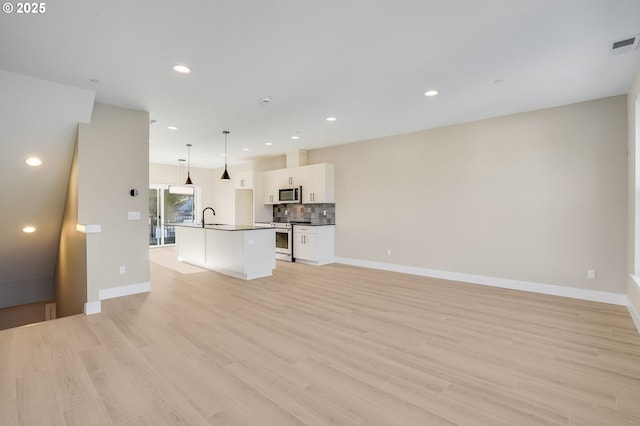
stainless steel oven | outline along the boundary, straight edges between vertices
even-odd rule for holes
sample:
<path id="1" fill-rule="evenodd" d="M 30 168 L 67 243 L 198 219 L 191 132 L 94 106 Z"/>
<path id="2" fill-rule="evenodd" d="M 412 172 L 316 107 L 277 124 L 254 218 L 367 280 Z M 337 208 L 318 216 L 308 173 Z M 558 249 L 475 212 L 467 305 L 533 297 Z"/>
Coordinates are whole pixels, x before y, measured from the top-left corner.
<path id="1" fill-rule="evenodd" d="M 293 261 L 293 250 L 292 227 L 290 223 L 271 222 L 271 227 L 275 228 L 275 247 L 276 259 L 291 262 Z"/>

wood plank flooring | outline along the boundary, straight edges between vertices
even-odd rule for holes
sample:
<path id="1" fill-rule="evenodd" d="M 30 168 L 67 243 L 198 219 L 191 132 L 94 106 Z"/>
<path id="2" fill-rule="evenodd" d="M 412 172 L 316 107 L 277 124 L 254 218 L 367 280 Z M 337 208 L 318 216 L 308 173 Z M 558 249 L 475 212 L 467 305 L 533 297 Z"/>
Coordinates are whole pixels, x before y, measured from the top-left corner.
<path id="1" fill-rule="evenodd" d="M 278 262 L 275 276 L 246 282 L 211 272 L 185 274 L 151 263 L 152 293 L 102 301 L 102 314 L 75 316 L 0 332 L 0 425 L 476 425 L 640 425 L 640 338 L 626 309 L 622 307 L 338 265 L 319 267 Z"/>

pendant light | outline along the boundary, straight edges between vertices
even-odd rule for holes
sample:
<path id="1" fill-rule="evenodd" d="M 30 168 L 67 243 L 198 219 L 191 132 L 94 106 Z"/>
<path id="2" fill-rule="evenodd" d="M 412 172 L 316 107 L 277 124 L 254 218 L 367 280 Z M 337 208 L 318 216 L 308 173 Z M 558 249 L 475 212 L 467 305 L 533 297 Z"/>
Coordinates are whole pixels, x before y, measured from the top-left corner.
<path id="1" fill-rule="evenodd" d="M 226 130 L 222 132 L 224 134 L 225 142 L 225 168 L 223 173 L 221 177 L 221 180 L 230 180 L 230 176 L 227 170 L 227 136 L 230 132 Z"/>
<path id="2" fill-rule="evenodd" d="M 188 149 L 188 174 L 187 178 L 185 182 L 185 185 L 193 185 L 193 183 L 190 177 L 190 149 L 192 145 L 193 144 L 186 144 L 186 145 Z"/>
<path id="3" fill-rule="evenodd" d="M 169 184 L 169 194 L 188 195 L 194 195 L 194 186 L 190 185 L 176 184 Z M 186 163 L 186 159 L 181 158 L 177 160 L 179 165 L 179 173 L 178 182 L 182 181 L 184 169 L 184 164 Z"/>

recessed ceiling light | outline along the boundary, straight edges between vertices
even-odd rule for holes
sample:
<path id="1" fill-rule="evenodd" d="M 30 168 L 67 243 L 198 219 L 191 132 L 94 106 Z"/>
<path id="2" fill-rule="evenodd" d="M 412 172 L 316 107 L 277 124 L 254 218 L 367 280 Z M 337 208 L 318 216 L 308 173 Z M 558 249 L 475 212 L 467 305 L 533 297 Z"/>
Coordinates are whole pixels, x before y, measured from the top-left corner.
<path id="1" fill-rule="evenodd" d="M 251 149 L 247 148 L 244 148 L 241 150 L 245 151 L 249 151 Z"/>
<path id="2" fill-rule="evenodd" d="M 40 166 L 42 163 L 42 162 L 39 158 L 35 157 L 31 157 L 27 159 L 26 158 L 25 163 L 28 165 L 34 167 Z"/>
<path id="3" fill-rule="evenodd" d="M 270 142 L 265 142 L 265 145 L 270 146 L 273 144 Z"/>
<path id="4" fill-rule="evenodd" d="M 430 97 L 438 95 L 439 92 L 436 90 L 428 90 L 428 91 L 424 93 L 424 95 Z"/>
<path id="5" fill-rule="evenodd" d="M 292 136 L 291 135 L 291 139 L 296 140 L 298 140 L 300 137 L 296 135 Z"/>
<path id="6" fill-rule="evenodd" d="M 172 130 L 177 130 L 178 128 L 174 126 L 168 126 L 167 129 Z"/>
<path id="7" fill-rule="evenodd" d="M 179 64 L 177 64 L 173 66 L 173 70 L 179 73 L 184 74 L 188 74 L 192 72 L 191 68 L 185 65 Z"/>
<path id="8" fill-rule="evenodd" d="M 22 231 L 25 233 L 34 233 L 36 230 L 36 228 L 32 226 L 27 226 L 22 229 Z"/>
<path id="9" fill-rule="evenodd" d="M 326 121 L 328 121 L 332 122 L 337 120 L 337 118 L 333 116 L 330 116 L 326 118 Z"/>

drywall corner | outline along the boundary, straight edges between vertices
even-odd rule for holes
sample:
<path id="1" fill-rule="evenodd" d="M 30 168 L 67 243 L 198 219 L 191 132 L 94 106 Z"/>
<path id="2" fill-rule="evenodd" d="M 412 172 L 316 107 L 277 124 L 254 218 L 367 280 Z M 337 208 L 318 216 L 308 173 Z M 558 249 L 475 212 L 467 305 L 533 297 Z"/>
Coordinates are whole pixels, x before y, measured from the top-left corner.
<path id="1" fill-rule="evenodd" d="M 77 231 L 78 207 L 78 147 L 77 137 L 72 161 L 60 235 L 58 251 L 54 276 L 54 292 L 58 318 L 82 313 L 87 297 L 86 241 L 85 234 Z"/>
<path id="2" fill-rule="evenodd" d="M 149 136 L 148 113 L 97 103 L 94 107 L 91 123 L 78 125 L 78 223 L 99 225 L 102 232 L 86 234 L 87 284 L 87 303 L 91 304 L 100 301 L 99 292 L 112 288 L 149 282 L 148 222 L 149 166 Z M 137 195 L 131 196 L 131 189 L 137 190 Z M 130 216 L 137 217 L 131 221 Z"/>

